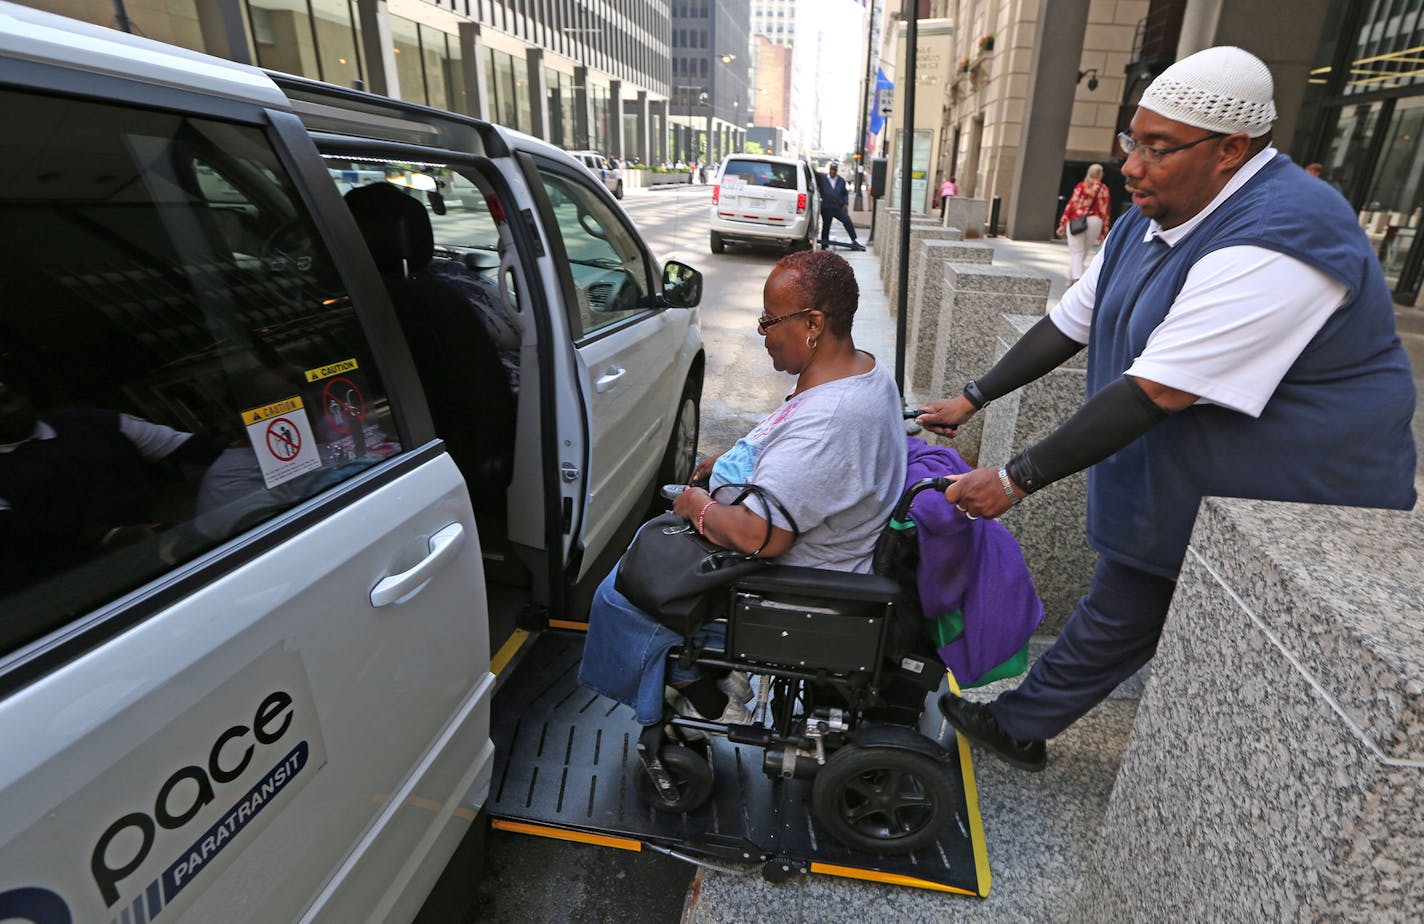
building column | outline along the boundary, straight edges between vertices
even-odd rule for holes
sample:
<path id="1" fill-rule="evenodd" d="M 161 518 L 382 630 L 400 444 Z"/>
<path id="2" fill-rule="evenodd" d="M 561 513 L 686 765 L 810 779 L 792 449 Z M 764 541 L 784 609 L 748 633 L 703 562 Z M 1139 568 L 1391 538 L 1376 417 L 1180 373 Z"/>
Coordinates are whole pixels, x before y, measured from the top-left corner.
<path id="1" fill-rule="evenodd" d="M 529 46 L 526 50 L 527 79 L 531 116 L 530 134 L 546 141 L 550 139 L 547 84 L 543 63 L 543 48 Z"/>
<path id="2" fill-rule="evenodd" d="M 1056 207 L 1059 180 L 1061 176 L 1089 10 L 1090 0 L 1039 0 L 1027 102 L 1007 211 L 1007 235 L 1018 240 L 1050 240 L 1057 221 Z"/>
<path id="3" fill-rule="evenodd" d="M 253 55 L 246 30 L 239 0 L 220 0 L 216 3 L 198 4 L 196 8 L 204 49 L 206 53 L 242 64 L 254 65 Z"/>
<path id="4" fill-rule="evenodd" d="M 669 132 L 672 128 L 670 121 L 670 100 L 662 100 L 654 103 L 662 127 L 654 141 L 654 153 L 655 159 L 653 163 L 660 164 L 668 160 L 668 146 Z"/>
<path id="5" fill-rule="evenodd" d="M 611 80 L 609 84 L 608 112 L 609 126 L 608 150 L 605 154 L 616 157 L 621 161 L 629 160 L 623 125 L 622 80 Z"/>
<path id="6" fill-rule="evenodd" d="M 588 67 L 576 64 L 574 71 L 574 116 L 573 141 L 575 149 L 590 150 L 594 148 L 591 137 L 591 96 L 588 85 Z"/>
<path id="7" fill-rule="evenodd" d="M 390 27 L 388 7 L 385 0 L 357 0 L 364 63 L 367 76 L 367 89 L 371 92 L 399 99 L 400 95 L 399 81 L 395 62 L 393 38 Z"/>
<path id="8" fill-rule="evenodd" d="M 459 23 L 459 38 L 462 74 L 471 111 L 467 114 L 488 121 L 493 121 L 489 100 L 487 56 L 479 23 L 467 20 Z"/>
<path id="9" fill-rule="evenodd" d="M 1176 58 L 1180 59 L 1208 47 L 1230 45 L 1246 48 L 1268 65 L 1274 80 L 1274 100 L 1278 115 L 1272 131 L 1275 144 L 1282 150 L 1289 149 L 1296 131 L 1307 86 L 1303 76 L 1316 64 L 1315 57 L 1324 30 L 1327 4 L 1303 4 L 1275 1 L 1246 4 L 1228 4 L 1220 0 L 1192 0 L 1186 5 Z M 1261 42 L 1261 36 L 1270 36 L 1269 41 Z"/>
<path id="10" fill-rule="evenodd" d="M 633 146 L 636 154 L 645 163 L 652 163 L 652 154 L 650 142 L 649 119 L 649 102 L 646 90 L 638 90 L 636 99 L 635 120 L 637 138 Z"/>

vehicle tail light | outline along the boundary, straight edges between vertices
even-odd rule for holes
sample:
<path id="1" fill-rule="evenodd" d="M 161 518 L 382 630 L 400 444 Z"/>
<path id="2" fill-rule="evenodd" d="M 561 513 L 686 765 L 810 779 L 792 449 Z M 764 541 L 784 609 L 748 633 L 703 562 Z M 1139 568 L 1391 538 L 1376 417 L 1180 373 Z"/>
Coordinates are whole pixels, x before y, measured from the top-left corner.
<path id="1" fill-rule="evenodd" d="M 714 184 L 712 192 L 712 200 L 713 204 L 717 204 L 719 202 L 720 188 L 720 184 Z"/>
<path id="2" fill-rule="evenodd" d="M 797 214 L 803 213 L 806 211 L 807 203 L 807 195 L 804 193 L 798 193 L 797 202 Z"/>

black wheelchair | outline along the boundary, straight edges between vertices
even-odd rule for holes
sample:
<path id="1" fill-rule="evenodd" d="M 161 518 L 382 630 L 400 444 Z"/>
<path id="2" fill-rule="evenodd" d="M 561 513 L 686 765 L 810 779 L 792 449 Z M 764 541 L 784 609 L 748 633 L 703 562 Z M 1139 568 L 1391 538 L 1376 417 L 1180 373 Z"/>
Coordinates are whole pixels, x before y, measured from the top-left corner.
<path id="1" fill-rule="evenodd" d="M 773 565 L 740 580 L 728 589 L 722 617 L 726 623 L 723 649 L 684 642 L 669 657 L 717 671 L 740 670 L 753 679 L 756 693 L 751 724 L 725 724 L 667 713 L 664 723 L 645 727 L 638 741 L 633 783 L 637 796 L 659 813 L 694 812 L 712 796 L 715 781 L 706 746 L 684 740 L 689 731 L 726 737 L 731 743 L 762 748 L 761 769 L 769 778 L 811 780 L 811 809 L 817 823 L 845 847 L 878 855 L 903 855 L 932 845 L 952 818 L 962 793 L 949 768 L 956 756 L 917 728 L 928 695 L 942 684 L 946 674 L 923 627 L 914 575 L 918 554 L 908 508 L 920 490 L 947 488 L 948 479 L 921 480 L 905 492 L 877 544 L 872 575 Z"/>

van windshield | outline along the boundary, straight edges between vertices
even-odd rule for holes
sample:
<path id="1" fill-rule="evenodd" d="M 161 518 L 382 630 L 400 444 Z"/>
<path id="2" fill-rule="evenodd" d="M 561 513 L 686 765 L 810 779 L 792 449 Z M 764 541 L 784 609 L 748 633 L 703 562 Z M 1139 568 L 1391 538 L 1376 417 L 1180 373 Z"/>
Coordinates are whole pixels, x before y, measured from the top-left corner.
<path id="1" fill-rule="evenodd" d="M 743 185 L 795 190 L 797 186 L 797 171 L 795 165 L 758 161 L 733 159 L 728 161 L 722 175 L 722 184 L 729 185 L 728 180 L 739 181 Z"/>

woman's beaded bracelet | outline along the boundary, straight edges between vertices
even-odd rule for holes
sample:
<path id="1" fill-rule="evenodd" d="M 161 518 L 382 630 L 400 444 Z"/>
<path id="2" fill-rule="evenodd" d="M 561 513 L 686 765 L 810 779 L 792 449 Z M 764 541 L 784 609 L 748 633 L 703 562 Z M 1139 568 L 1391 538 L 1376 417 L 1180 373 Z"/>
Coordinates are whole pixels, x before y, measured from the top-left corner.
<path id="1" fill-rule="evenodd" d="M 701 509 L 697 515 L 696 528 L 699 534 L 705 535 L 705 517 L 707 510 L 714 506 L 718 503 L 714 500 L 709 500 Z"/>

